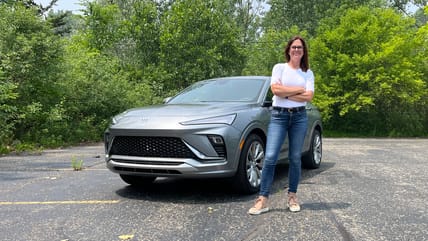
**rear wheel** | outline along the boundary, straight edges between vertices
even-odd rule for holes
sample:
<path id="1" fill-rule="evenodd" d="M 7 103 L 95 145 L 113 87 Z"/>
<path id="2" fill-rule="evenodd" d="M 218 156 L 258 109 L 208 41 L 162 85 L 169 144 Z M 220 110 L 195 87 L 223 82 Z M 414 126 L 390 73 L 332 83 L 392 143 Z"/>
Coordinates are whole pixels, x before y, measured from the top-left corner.
<path id="1" fill-rule="evenodd" d="M 315 169 L 319 168 L 321 162 L 322 156 L 322 138 L 319 130 L 315 129 L 312 135 L 311 140 L 310 148 L 308 152 L 302 157 L 302 164 L 304 168 L 311 169 Z"/>
<path id="2" fill-rule="evenodd" d="M 128 184 L 129 184 L 133 186 L 141 186 L 153 183 L 153 181 L 157 178 L 155 177 L 145 177 L 129 175 L 120 174 L 121 179 Z"/>
<path id="3" fill-rule="evenodd" d="M 265 145 L 262 139 L 256 134 L 251 134 L 246 140 L 240 156 L 240 158 L 237 172 L 234 178 L 234 185 L 236 189 L 240 192 L 248 194 L 254 193 L 258 191 L 260 186 L 263 163 L 265 152 Z"/>

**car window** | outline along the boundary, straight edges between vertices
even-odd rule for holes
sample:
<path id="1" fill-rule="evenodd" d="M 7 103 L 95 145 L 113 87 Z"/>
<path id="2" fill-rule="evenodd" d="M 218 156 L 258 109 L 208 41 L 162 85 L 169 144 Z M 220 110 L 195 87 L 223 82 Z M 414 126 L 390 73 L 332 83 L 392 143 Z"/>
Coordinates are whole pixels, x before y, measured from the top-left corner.
<path id="1" fill-rule="evenodd" d="M 241 78 L 237 79 L 217 79 L 198 82 L 187 88 L 169 101 L 168 103 L 173 104 L 193 103 L 202 102 L 253 102 L 257 101 L 263 87 L 264 81 L 263 79 L 245 79 Z"/>
<path id="2" fill-rule="evenodd" d="M 270 88 L 269 89 L 266 96 L 265 101 L 273 101 L 273 94 Z"/>

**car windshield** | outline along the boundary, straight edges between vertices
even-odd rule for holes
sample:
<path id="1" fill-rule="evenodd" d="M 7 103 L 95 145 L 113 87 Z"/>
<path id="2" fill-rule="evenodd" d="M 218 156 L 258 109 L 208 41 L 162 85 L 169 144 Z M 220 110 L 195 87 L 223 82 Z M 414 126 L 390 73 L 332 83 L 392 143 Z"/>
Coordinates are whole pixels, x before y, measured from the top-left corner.
<path id="1" fill-rule="evenodd" d="M 229 79 L 216 79 L 197 82 L 184 90 L 168 102 L 170 104 L 187 104 L 201 102 L 256 102 L 262 90 L 264 83 L 264 79 L 257 79 L 231 78 Z"/>

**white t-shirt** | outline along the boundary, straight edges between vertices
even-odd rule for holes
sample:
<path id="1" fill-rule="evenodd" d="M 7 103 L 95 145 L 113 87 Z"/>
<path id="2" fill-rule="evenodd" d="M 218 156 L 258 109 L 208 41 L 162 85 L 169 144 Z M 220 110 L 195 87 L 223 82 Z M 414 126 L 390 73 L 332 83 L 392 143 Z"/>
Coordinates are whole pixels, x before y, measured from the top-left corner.
<path id="1" fill-rule="evenodd" d="M 296 86 L 305 87 L 305 89 L 314 92 L 314 77 L 313 72 L 309 69 L 304 73 L 300 68 L 296 70 L 289 67 L 288 63 L 279 63 L 274 66 L 272 71 L 271 84 L 278 82 L 286 86 Z M 273 100 L 272 106 L 275 106 L 289 108 L 304 106 L 306 105 L 306 102 L 300 102 L 294 101 L 274 95 L 272 100 Z"/>

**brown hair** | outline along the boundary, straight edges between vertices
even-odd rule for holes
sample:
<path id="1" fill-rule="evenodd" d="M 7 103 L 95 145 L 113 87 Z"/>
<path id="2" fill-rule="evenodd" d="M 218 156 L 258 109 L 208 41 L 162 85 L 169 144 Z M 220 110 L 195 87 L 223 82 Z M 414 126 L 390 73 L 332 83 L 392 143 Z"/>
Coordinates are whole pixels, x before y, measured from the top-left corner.
<path id="1" fill-rule="evenodd" d="M 299 36 L 295 36 L 289 40 L 285 48 L 285 57 L 287 62 L 291 61 L 290 60 L 290 57 L 289 52 L 292 44 L 295 40 L 299 40 L 302 42 L 303 46 L 303 55 L 300 63 L 300 67 L 305 73 L 309 68 L 309 63 L 308 52 L 306 43 L 303 38 Z"/>

